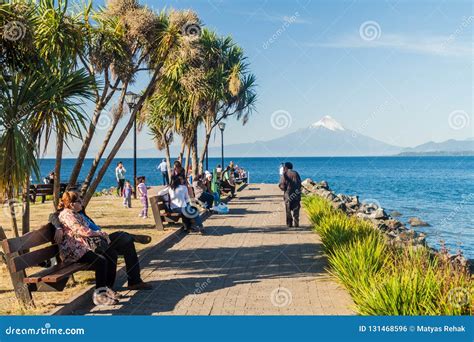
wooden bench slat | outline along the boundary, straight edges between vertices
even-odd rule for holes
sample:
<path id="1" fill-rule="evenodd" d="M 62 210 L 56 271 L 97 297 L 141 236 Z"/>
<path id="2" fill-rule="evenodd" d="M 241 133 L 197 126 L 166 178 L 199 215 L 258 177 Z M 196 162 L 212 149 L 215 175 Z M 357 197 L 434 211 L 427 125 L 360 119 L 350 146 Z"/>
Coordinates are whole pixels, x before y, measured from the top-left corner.
<path id="1" fill-rule="evenodd" d="M 24 279 L 24 283 L 31 283 L 48 282 L 52 283 L 57 282 L 73 274 L 78 271 L 85 270 L 89 268 L 89 264 L 77 263 L 71 264 L 59 264 L 29 276 Z"/>
<path id="2" fill-rule="evenodd" d="M 30 232 L 20 237 L 14 238 L 9 239 L 2 242 L 5 253 L 12 253 L 25 250 L 42 245 L 49 242 L 52 242 L 54 238 L 55 229 L 53 225 L 50 223 L 38 229 Z"/>
<path id="3" fill-rule="evenodd" d="M 10 264 L 10 268 L 12 272 L 16 272 L 24 270 L 27 268 L 35 266 L 44 261 L 52 258 L 58 255 L 59 249 L 57 245 L 51 245 L 44 248 L 27 253 L 17 256 L 11 259 Z"/>

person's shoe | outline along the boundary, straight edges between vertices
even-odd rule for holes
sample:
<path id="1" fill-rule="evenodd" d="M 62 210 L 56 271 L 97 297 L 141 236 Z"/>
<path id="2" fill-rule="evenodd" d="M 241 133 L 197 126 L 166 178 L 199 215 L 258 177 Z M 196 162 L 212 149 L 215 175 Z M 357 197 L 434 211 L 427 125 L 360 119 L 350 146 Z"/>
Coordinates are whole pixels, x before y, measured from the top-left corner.
<path id="1" fill-rule="evenodd" d="M 152 240 L 152 238 L 150 236 L 146 235 L 139 235 L 131 234 L 132 238 L 133 238 L 134 242 L 142 244 L 149 244 Z"/>
<path id="2" fill-rule="evenodd" d="M 119 303 L 117 299 L 110 297 L 107 293 L 109 289 L 103 288 L 99 288 L 94 291 L 93 296 L 93 301 L 94 305 L 98 306 L 111 305 L 115 305 Z"/>
<path id="3" fill-rule="evenodd" d="M 117 292 L 112 290 L 113 289 L 107 288 L 106 292 L 107 296 L 108 296 L 113 299 L 117 300 L 117 301 L 123 297 Z"/>
<path id="4" fill-rule="evenodd" d="M 148 283 L 142 281 L 142 282 L 136 284 L 130 285 L 128 287 L 129 290 L 152 290 L 152 285 Z"/>
<path id="5" fill-rule="evenodd" d="M 141 214 L 139 214 L 138 217 L 143 217 L 143 215 Z"/>

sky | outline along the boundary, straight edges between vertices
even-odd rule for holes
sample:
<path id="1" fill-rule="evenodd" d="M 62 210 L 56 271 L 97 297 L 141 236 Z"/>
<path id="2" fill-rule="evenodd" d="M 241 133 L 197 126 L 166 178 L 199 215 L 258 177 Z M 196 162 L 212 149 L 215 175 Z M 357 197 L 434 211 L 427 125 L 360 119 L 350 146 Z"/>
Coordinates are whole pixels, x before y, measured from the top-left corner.
<path id="1" fill-rule="evenodd" d="M 414 146 L 430 141 L 440 142 L 449 139 L 466 139 L 474 136 L 473 103 L 473 35 L 474 15 L 471 1 L 436 1 L 331 1 L 299 0 L 293 1 L 231 0 L 155 1 L 149 0 L 141 2 L 159 11 L 165 6 L 180 9 L 191 8 L 197 12 L 205 26 L 223 35 L 230 35 L 244 50 L 257 81 L 258 100 L 255 111 L 245 126 L 233 119 L 228 119 L 225 134 L 226 144 L 277 138 L 310 125 L 326 115 L 330 115 L 345 127 L 385 142 L 402 147 Z M 152 149 L 154 144 L 145 129 L 138 137 L 139 149 Z M 122 155 L 126 157 L 132 146 L 131 134 L 122 147 Z M 135 85 L 136 92 L 142 89 L 145 79 L 139 79 Z M 219 135 L 211 138 L 211 146 L 220 144 Z M 72 151 L 79 150 L 80 142 L 70 142 Z M 105 133 L 104 129 L 94 140 L 99 143 Z"/>

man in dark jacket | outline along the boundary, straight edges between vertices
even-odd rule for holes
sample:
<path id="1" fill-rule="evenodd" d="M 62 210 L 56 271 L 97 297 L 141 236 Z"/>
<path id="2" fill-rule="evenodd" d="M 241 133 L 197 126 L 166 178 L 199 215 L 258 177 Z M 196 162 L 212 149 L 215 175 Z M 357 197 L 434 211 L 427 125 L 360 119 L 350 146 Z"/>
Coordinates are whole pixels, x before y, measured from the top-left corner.
<path id="1" fill-rule="evenodd" d="M 298 172 L 294 171 L 292 163 L 286 162 L 284 165 L 283 175 L 281 176 L 279 185 L 280 189 L 284 191 L 284 197 L 286 212 L 286 219 L 288 227 L 292 227 L 294 222 L 295 227 L 299 227 L 299 216 L 301 196 L 301 179 Z"/>

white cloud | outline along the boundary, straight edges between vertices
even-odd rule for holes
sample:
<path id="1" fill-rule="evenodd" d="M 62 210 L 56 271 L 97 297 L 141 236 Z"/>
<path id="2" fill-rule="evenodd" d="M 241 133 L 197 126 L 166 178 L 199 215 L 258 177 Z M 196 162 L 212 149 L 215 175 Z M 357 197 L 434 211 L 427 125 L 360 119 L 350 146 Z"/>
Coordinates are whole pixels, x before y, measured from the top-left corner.
<path id="1" fill-rule="evenodd" d="M 382 32 L 381 36 L 378 39 L 369 41 L 363 39 L 358 35 L 342 37 L 330 42 L 322 43 L 309 43 L 305 46 L 332 48 L 357 49 L 365 48 L 370 49 L 383 48 L 390 49 L 394 49 L 410 53 L 428 54 L 442 56 L 472 56 L 474 51 L 470 42 L 463 42 L 457 41 L 455 35 L 447 36 L 424 36 L 393 34 L 386 34 Z"/>

